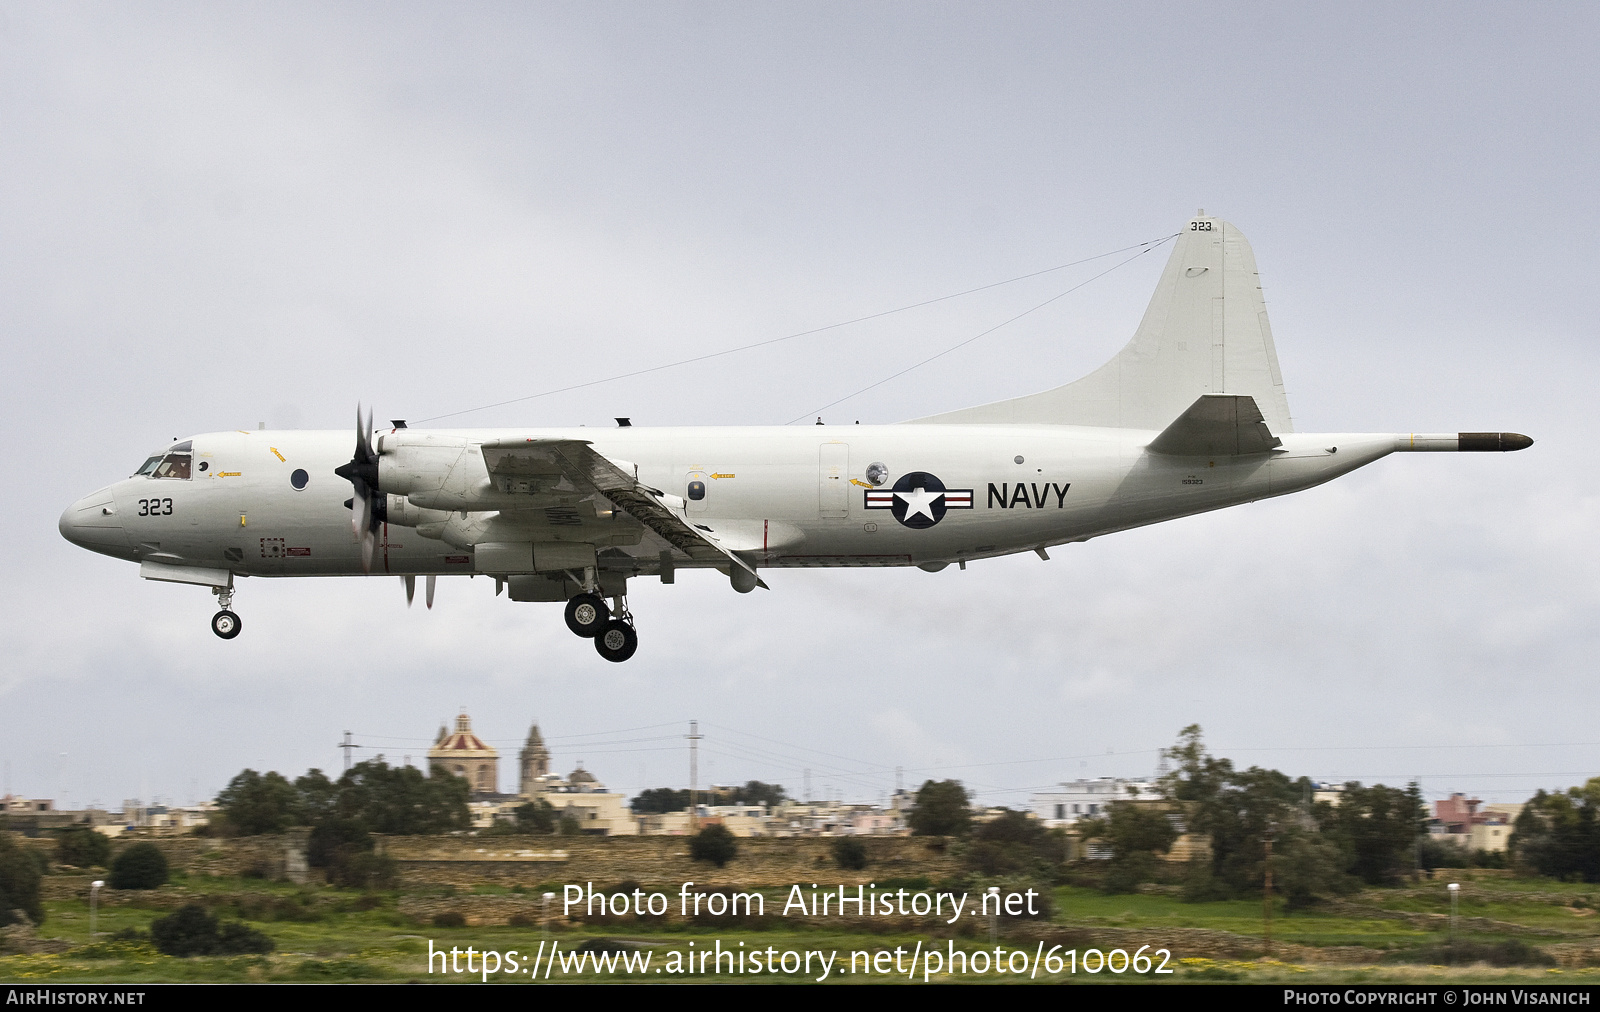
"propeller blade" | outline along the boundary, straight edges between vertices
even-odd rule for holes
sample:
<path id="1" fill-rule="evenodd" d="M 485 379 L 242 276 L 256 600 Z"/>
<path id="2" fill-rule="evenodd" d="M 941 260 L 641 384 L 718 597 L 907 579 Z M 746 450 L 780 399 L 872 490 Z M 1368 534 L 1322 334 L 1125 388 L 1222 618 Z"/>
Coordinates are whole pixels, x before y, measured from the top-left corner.
<path id="1" fill-rule="evenodd" d="M 356 539 L 361 539 L 370 532 L 372 515 L 370 497 L 369 493 L 363 482 L 355 481 L 355 494 L 352 501 L 352 525 L 353 533 Z"/>
<path id="2" fill-rule="evenodd" d="M 351 502 L 353 536 L 360 544 L 364 571 L 369 573 L 376 544 L 377 527 L 386 512 L 387 495 L 378 488 L 379 476 L 378 458 L 371 444 L 371 429 L 374 413 L 370 408 L 363 419 L 362 406 L 358 402 L 356 420 L 356 445 L 354 454 L 349 462 L 333 470 L 335 474 L 351 482 L 354 492 Z"/>
<path id="3" fill-rule="evenodd" d="M 405 588 L 406 598 L 408 608 L 412 604 L 415 592 L 415 575 L 404 575 L 401 578 Z"/>
<path id="4" fill-rule="evenodd" d="M 428 574 L 425 580 L 425 599 L 426 607 L 431 610 L 433 606 L 434 597 L 436 582 L 436 575 Z"/>

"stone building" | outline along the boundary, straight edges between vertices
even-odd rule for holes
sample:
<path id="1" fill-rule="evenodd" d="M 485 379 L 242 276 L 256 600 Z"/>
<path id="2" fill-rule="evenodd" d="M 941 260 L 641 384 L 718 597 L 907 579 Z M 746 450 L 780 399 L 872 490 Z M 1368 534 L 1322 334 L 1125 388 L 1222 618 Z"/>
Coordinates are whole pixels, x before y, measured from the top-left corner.
<path id="1" fill-rule="evenodd" d="M 430 768 L 438 768 L 466 779 L 474 796 L 498 794 L 498 752 L 486 744 L 472 732 L 469 716 L 463 712 L 456 719 L 454 732 L 448 732 L 442 725 L 432 748 L 426 753 Z"/>
<path id="2" fill-rule="evenodd" d="M 531 727 L 526 741 L 519 754 L 519 782 L 518 795 L 527 798 L 532 798 L 549 789 L 550 777 L 550 754 L 544 743 L 539 727 L 536 722 Z"/>

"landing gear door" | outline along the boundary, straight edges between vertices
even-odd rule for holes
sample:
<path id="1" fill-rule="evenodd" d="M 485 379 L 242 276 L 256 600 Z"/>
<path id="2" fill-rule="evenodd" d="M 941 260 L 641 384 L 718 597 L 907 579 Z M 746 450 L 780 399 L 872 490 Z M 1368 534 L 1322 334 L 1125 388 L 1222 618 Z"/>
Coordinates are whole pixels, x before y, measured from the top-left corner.
<path id="1" fill-rule="evenodd" d="M 820 445 L 819 495 L 819 516 L 823 519 L 847 519 L 849 514 L 849 458 L 848 444 L 836 440 Z"/>

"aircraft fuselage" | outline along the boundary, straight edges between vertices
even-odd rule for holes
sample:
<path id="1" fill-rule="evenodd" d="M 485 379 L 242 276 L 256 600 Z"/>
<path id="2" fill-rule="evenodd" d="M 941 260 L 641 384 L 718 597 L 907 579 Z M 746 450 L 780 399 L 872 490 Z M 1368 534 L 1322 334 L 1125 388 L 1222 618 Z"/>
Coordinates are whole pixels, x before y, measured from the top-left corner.
<path id="1" fill-rule="evenodd" d="M 605 457 L 637 468 L 637 481 L 683 499 L 685 517 L 760 568 L 936 565 L 1039 549 L 1308 488 L 1380 458 L 1396 449 L 1396 435 L 1288 434 L 1273 452 L 1244 456 L 1176 457 L 1145 451 L 1156 432 L 1067 426 L 842 426 L 524 430 L 442 430 L 434 433 L 454 448 L 443 485 L 461 490 L 453 502 L 448 489 L 392 500 L 372 568 L 373 573 L 450 575 L 475 573 L 474 542 L 570 542 L 596 545 L 605 567 L 655 573 L 660 551 L 640 525 L 594 496 L 502 493 L 503 509 L 483 510 L 481 501 L 490 476 L 476 447 L 486 440 L 528 436 L 589 441 Z M 124 559 L 224 569 L 251 576 L 364 575 L 360 551 L 351 533 L 350 484 L 332 472 L 350 457 L 348 431 L 277 431 L 213 432 L 193 437 L 190 478 L 130 477 L 82 499 L 62 514 L 62 534 L 87 548 Z M 892 490 L 909 475 L 933 476 L 944 494 L 924 480 L 900 497 Z M 406 509 L 419 498 L 432 509 Z M 704 565 L 680 558 L 677 569 Z M 427 430 L 400 430 L 416 439 Z"/>

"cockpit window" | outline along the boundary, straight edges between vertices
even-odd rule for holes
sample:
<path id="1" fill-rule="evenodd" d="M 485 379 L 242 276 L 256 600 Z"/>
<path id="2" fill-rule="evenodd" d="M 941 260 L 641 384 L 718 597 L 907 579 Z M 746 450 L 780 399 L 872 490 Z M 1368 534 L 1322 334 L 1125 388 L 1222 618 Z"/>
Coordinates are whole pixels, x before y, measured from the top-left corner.
<path id="1" fill-rule="evenodd" d="M 163 459 L 163 455 L 159 454 L 147 459 L 141 467 L 137 471 L 135 476 L 145 476 L 152 475 L 157 467 Z"/>
<path id="2" fill-rule="evenodd" d="M 157 478 L 167 478 L 187 480 L 191 478 L 191 456 L 186 453 L 167 453 L 153 471 L 153 476 Z"/>

